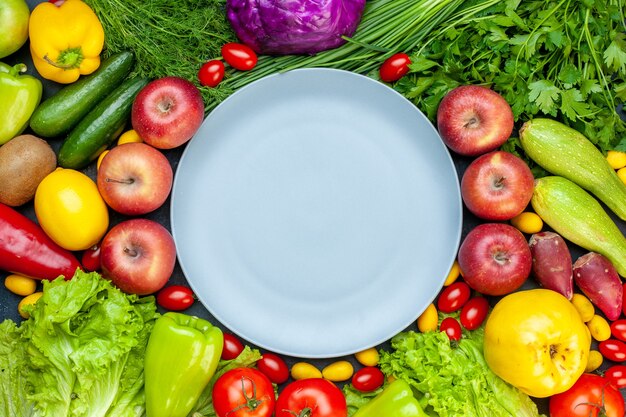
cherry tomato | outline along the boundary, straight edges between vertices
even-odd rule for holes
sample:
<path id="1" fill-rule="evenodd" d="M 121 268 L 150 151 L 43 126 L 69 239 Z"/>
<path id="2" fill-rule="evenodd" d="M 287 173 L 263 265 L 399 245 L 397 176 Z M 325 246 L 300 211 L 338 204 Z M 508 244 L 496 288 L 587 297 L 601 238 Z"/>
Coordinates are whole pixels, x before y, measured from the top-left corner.
<path id="1" fill-rule="evenodd" d="M 232 334 L 228 333 L 223 333 L 223 347 L 221 355 L 221 359 L 226 360 L 231 360 L 237 358 L 241 353 L 244 349 L 243 345 L 237 337 Z"/>
<path id="2" fill-rule="evenodd" d="M 624 400 L 621 394 L 608 380 L 601 376 L 593 374 L 585 373 L 578 379 L 570 389 L 562 393 L 556 394 L 550 397 L 549 404 L 549 409 L 550 417 L 596 417 L 600 416 L 613 417 L 624 417 Z"/>
<path id="3" fill-rule="evenodd" d="M 171 285 L 160 290 L 157 295 L 156 300 L 159 305 L 167 310 L 178 311 L 184 310 L 190 307 L 194 302 L 194 294 L 190 288 L 180 285 Z"/>
<path id="4" fill-rule="evenodd" d="M 620 319 L 612 322 L 610 326 L 611 334 L 616 338 L 622 341 L 626 342 L 626 319 Z"/>
<path id="5" fill-rule="evenodd" d="M 225 68 L 224 63 L 220 60 L 210 60 L 202 65 L 198 73 L 198 78 L 201 85 L 211 87 L 216 87 L 222 80 L 224 76 Z"/>
<path id="6" fill-rule="evenodd" d="M 626 388 L 626 365 L 614 365 L 605 370 L 604 377 L 610 381 L 615 386 L 619 389 Z"/>
<path id="7" fill-rule="evenodd" d="M 222 56 L 229 65 L 238 70 L 248 71 L 254 68 L 258 59 L 256 53 L 251 48 L 244 44 L 231 42 L 232 43 L 227 43 L 222 46 L 221 51 Z"/>
<path id="8" fill-rule="evenodd" d="M 378 350 L 373 347 L 355 353 L 355 357 L 357 361 L 361 364 L 365 366 L 375 366 L 378 364 L 380 356 Z"/>
<path id="9" fill-rule="evenodd" d="M 322 378 L 322 373 L 317 367 L 310 363 L 306 362 L 297 362 L 292 365 L 290 374 L 293 379 L 298 380 L 313 378 Z"/>
<path id="10" fill-rule="evenodd" d="M 462 331 L 461 326 L 455 318 L 451 317 L 447 317 L 442 320 L 440 326 L 440 330 L 446 333 L 450 340 L 459 341 L 462 336 Z"/>
<path id="11" fill-rule="evenodd" d="M 276 404 L 276 413 L 275 417 L 291 417 L 295 416 L 322 417 L 347 417 L 347 406 L 345 398 L 341 390 L 331 382 L 321 378 L 309 378 L 295 381 L 287 385 L 279 395 Z"/>
<path id="12" fill-rule="evenodd" d="M 479 296 L 470 299 L 462 308 L 460 314 L 460 321 L 462 326 L 469 330 L 474 330 L 482 325 L 488 314 L 489 310 L 489 301 L 484 297 Z"/>
<path id="13" fill-rule="evenodd" d="M 289 368 L 283 359 L 276 354 L 267 352 L 263 354 L 261 359 L 257 361 L 256 365 L 258 369 L 266 375 L 270 381 L 276 384 L 281 384 L 287 381 L 289 377 Z"/>
<path id="14" fill-rule="evenodd" d="M 97 244 L 83 252 L 81 260 L 81 263 L 84 269 L 89 272 L 97 271 L 101 269 L 100 246 L 101 245 Z"/>
<path id="15" fill-rule="evenodd" d="M 353 376 L 351 381 L 354 388 L 362 392 L 370 392 L 375 390 L 382 386 L 384 382 L 384 375 L 380 369 L 376 367 L 363 367 L 356 372 Z"/>
<path id="16" fill-rule="evenodd" d="M 465 303 L 469 300 L 471 293 L 470 287 L 464 281 L 458 281 L 444 288 L 439 296 L 437 304 L 438 310 L 445 313 L 450 313 L 461 309 Z"/>
<path id="17" fill-rule="evenodd" d="M 626 361 L 626 343 L 619 340 L 613 339 L 609 339 L 599 343 L 598 348 L 599 350 L 605 358 L 614 362 L 621 362 Z"/>
<path id="18" fill-rule="evenodd" d="M 411 62 L 410 58 L 407 54 L 403 53 L 396 53 L 384 61 L 379 70 L 380 77 L 382 81 L 387 82 L 393 82 L 398 80 L 408 73 L 409 69 L 409 65 Z"/>
<path id="19" fill-rule="evenodd" d="M 235 368 L 222 375 L 215 383 L 212 393 L 212 398 L 215 411 L 218 417 L 270 417 L 274 411 L 275 401 L 275 395 L 272 383 L 263 373 L 253 368 Z"/>
<path id="20" fill-rule="evenodd" d="M 37 281 L 32 278 L 16 274 L 11 274 L 6 277 L 4 282 L 7 289 L 13 293 L 17 295 L 24 296 L 28 296 L 36 292 L 37 285 Z"/>

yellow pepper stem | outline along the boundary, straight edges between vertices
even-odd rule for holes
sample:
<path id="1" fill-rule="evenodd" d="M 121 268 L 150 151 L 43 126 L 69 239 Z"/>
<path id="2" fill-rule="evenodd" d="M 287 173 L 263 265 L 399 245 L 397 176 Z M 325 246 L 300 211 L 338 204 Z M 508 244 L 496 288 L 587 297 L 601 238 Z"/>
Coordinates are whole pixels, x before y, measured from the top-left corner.
<path id="1" fill-rule="evenodd" d="M 75 48 L 70 48 L 60 51 L 60 52 L 56 61 L 52 60 L 46 53 L 43 57 L 44 60 L 51 65 L 57 68 L 66 69 L 70 69 L 79 68 L 84 58 L 81 47 L 73 47 Z"/>

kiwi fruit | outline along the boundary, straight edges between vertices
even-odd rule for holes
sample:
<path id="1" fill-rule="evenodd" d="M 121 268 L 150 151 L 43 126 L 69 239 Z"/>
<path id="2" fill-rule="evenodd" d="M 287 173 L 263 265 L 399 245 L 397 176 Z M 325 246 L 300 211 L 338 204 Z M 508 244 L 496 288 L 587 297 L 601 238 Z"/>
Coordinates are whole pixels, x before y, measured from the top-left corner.
<path id="1" fill-rule="evenodd" d="M 13 207 L 22 205 L 33 199 L 37 187 L 44 177 L 56 169 L 57 161 L 55 152 L 46 141 L 32 135 L 25 134 L 16 137 L 0 147 L 0 202 Z"/>

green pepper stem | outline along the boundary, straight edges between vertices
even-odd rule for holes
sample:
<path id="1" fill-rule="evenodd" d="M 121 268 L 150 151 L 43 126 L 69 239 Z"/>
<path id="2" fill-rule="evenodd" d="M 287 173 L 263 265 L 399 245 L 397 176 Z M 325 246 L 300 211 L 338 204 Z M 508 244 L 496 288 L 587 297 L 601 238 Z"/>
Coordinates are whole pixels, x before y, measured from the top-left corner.
<path id="1" fill-rule="evenodd" d="M 15 65 L 9 70 L 9 74 L 14 77 L 18 76 L 19 74 L 26 73 L 27 69 L 27 67 L 24 63 L 20 63 Z"/>

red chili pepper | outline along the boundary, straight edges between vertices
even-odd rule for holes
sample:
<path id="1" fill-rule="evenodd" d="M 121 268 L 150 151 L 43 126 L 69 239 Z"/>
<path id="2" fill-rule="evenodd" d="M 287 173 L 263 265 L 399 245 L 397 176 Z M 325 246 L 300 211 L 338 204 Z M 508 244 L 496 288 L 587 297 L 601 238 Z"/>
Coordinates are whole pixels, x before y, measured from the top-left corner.
<path id="1" fill-rule="evenodd" d="M 77 268 L 80 268 L 80 263 L 73 253 L 60 247 L 47 236 L 41 227 L 31 220 L 8 206 L 0 202 L 0 269 L 38 279 L 54 279 L 61 275 L 68 279 L 72 278 Z"/>

